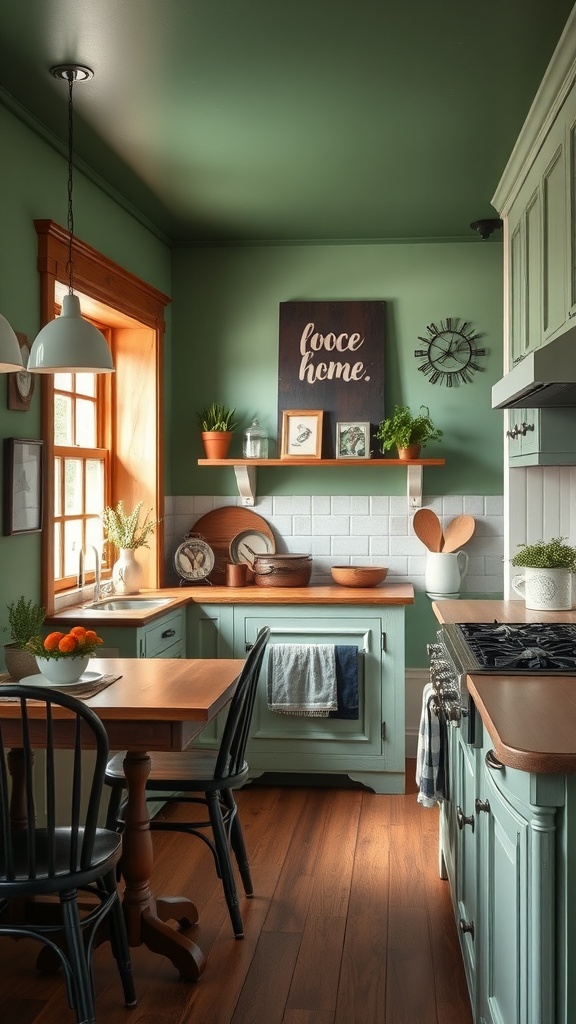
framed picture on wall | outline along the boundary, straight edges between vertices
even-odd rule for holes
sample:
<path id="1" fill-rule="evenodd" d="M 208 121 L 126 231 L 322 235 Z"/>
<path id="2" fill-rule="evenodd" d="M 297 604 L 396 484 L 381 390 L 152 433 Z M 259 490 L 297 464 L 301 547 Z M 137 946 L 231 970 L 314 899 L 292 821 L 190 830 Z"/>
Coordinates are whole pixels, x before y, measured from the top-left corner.
<path id="1" fill-rule="evenodd" d="M 369 459 L 371 455 L 370 448 L 370 422 L 338 422 L 336 426 L 336 459 Z"/>
<path id="2" fill-rule="evenodd" d="M 43 441 L 26 439 L 4 438 L 4 477 L 3 500 L 4 507 L 3 532 L 6 536 L 42 531 L 43 449 Z"/>
<path id="3" fill-rule="evenodd" d="M 323 410 L 283 410 L 281 458 L 312 458 L 321 459 Z"/>

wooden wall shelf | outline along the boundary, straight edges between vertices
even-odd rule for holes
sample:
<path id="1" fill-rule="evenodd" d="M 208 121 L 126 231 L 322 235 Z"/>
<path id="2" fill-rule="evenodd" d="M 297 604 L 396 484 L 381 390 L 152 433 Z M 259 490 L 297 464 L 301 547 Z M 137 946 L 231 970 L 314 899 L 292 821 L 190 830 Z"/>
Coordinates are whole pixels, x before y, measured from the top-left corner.
<path id="1" fill-rule="evenodd" d="M 297 467 L 328 467 L 342 469 L 357 467 L 376 469 L 405 468 L 407 472 L 407 495 L 409 508 L 418 508 L 422 505 L 423 466 L 441 466 L 445 464 L 445 459 L 421 459 L 408 461 L 397 459 L 329 459 L 295 458 L 291 457 L 284 459 L 277 458 L 263 459 L 198 459 L 198 466 L 226 467 L 234 469 L 242 506 L 254 506 L 256 497 L 256 471 L 258 467 L 292 468 Z"/>

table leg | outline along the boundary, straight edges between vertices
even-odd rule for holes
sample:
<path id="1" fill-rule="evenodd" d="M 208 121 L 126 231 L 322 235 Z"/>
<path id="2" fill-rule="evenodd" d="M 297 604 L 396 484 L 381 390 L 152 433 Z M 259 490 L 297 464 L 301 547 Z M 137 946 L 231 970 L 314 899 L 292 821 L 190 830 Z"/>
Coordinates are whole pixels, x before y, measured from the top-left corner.
<path id="1" fill-rule="evenodd" d="M 28 811 L 26 799 L 25 765 L 24 760 L 24 750 L 20 748 L 11 748 L 7 754 L 7 764 L 9 773 L 12 779 L 12 790 L 10 804 L 10 824 L 13 829 L 26 829 L 28 825 Z"/>
<path id="2" fill-rule="evenodd" d="M 125 882 L 123 904 L 130 946 L 144 945 L 170 959 L 185 980 L 197 981 L 205 966 L 205 959 L 199 947 L 189 938 L 166 923 L 170 919 L 177 920 L 183 928 L 198 921 L 198 913 L 193 903 L 183 898 L 155 901 L 149 886 L 153 865 L 153 849 L 145 787 L 152 760 L 147 753 L 128 751 L 123 764 L 128 790 L 123 837 L 122 871 Z"/>

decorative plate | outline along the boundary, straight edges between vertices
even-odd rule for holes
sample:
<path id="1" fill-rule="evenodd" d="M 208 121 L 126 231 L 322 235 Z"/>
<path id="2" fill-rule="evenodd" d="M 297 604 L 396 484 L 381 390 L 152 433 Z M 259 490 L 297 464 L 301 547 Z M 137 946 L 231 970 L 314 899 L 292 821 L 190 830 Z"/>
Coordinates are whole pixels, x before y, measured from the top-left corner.
<path id="1" fill-rule="evenodd" d="M 232 540 L 230 544 L 230 555 L 231 561 L 238 563 L 245 562 L 248 566 L 252 566 L 255 555 L 266 554 L 273 554 L 275 551 L 275 544 L 273 539 L 263 532 L 256 530 L 245 530 L 236 535 Z"/>
<path id="2" fill-rule="evenodd" d="M 43 687 L 51 687 L 55 689 L 63 689 L 69 687 L 78 686 L 84 684 L 95 683 L 99 681 L 103 678 L 103 673 L 94 671 L 85 671 L 78 679 L 68 683 L 60 682 L 56 683 L 50 681 L 39 673 L 25 677 L 20 680 L 20 684 L 28 684 Z"/>

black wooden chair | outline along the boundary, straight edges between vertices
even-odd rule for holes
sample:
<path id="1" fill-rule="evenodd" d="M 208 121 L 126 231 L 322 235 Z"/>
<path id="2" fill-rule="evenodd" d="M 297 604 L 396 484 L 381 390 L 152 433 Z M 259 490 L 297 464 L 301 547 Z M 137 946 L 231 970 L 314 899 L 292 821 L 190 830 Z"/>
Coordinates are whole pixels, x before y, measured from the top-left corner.
<path id="1" fill-rule="evenodd" d="M 242 939 L 244 934 L 230 852 L 232 847 L 247 897 L 253 897 L 253 888 L 247 852 L 232 790 L 242 785 L 248 776 L 249 766 L 244 759 L 259 676 L 270 633 L 269 627 L 263 627 L 245 661 L 228 713 L 219 749 L 191 749 L 180 752 L 154 753 L 147 785 L 148 800 L 158 799 L 157 794 L 167 803 L 187 803 L 204 805 L 208 811 L 208 820 L 177 822 L 152 819 L 151 830 L 181 832 L 197 836 L 207 843 L 213 854 L 218 876 L 221 880 L 236 939 Z M 108 828 L 121 828 L 126 782 L 123 770 L 124 751 L 109 760 L 104 781 L 112 787 L 107 823 Z M 211 827 L 212 839 L 199 830 Z"/>
<path id="2" fill-rule="evenodd" d="M 116 883 L 116 868 L 121 852 L 121 839 L 116 832 L 96 827 L 109 748 L 105 727 L 93 711 L 75 697 L 49 688 L 28 684 L 6 684 L 1 686 L 1 697 L 18 699 L 20 706 L 20 719 L 0 720 L 0 935 L 34 938 L 44 944 L 63 969 L 69 1001 L 79 1024 L 93 1024 L 95 1017 L 91 961 L 97 927 L 107 921 L 112 948 L 119 970 L 127 1007 L 136 1004 L 124 918 Z M 61 707 L 74 719 L 73 764 L 71 777 L 57 783 L 55 769 L 55 735 L 60 725 Z M 46 826 L 37 827 L 35 818 L 34 771 L 43 783 L 46 802 Z M 96 748 L 96 759 L 86 766 L 81 749 L 89 736 Z M 44 778 L 34 765 L 33 747 L 45 749 Z M 34 897 L 58 896 L 60 902 L 44 908 L 34 907 Z M 89 906 L 81 914 L 77 899 L 78 891 L 89 893 Z M 45 720 L 35 717 L 30 701 L 45 705 Z M 6 730 L 17 725 L 17 743 L 11 734 L 9 751 L 6 739 Z M 57 914 L 44 919 L 41 910 L 55 909 Z M 88 795 L 81 799 L 83 774 Z"/>

